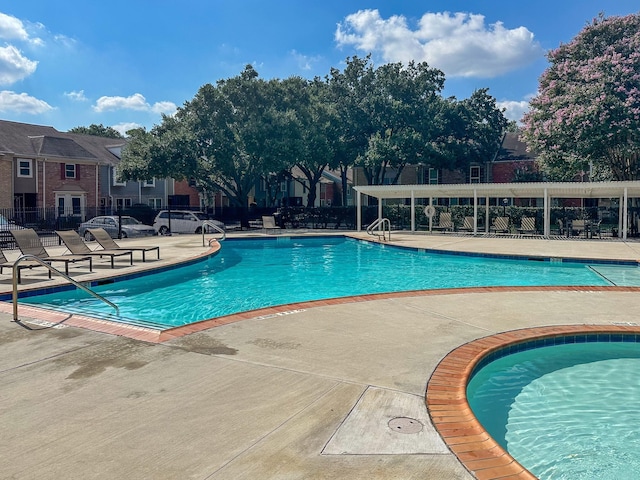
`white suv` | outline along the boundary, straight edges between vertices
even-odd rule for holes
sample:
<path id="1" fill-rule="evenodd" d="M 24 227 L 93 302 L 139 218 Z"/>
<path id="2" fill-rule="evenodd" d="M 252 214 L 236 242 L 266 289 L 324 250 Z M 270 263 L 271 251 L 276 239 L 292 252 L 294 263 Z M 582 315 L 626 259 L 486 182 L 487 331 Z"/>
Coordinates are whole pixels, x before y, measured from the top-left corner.
<path id="1" fill-rule="evenodd" d="M 197 212 L 185 210 L 164 210 L 159 212 L 154 221 L 153 227 L 162 235 L 166 235 L 172 233 L 180 233 L 201 234 L 203 222 L 206 220 L 218 226 L 219 228 L 224 229 L 225 225 L 220 221 L 208 219 L 207 215 L 202 212 Z M 205 233 L 214 233 L 214 229 L 207 225 L 205 225 Z"/>

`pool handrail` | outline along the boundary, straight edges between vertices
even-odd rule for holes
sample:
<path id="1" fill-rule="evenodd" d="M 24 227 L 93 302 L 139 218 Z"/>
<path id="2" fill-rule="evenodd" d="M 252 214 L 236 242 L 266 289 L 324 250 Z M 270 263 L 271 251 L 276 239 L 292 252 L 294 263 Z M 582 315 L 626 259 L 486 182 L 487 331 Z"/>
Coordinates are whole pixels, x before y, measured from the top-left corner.
<path id="1" fill-rule="evenodd" d="M 212 227 L 217 232 L 222 234 L 222 238 L 221 238 L 217 241 L 224 241 L 226 238 L 226 231 L 222 228 L 212 222 L 208 220 L 204 220 L 201 227 L 203 247 L 206 246 L 205 243 L 205 234 L 206 232 L 205 225 Z"/>
<path id="2" fill-rule="evenodd" d="M 382 238 L 383 241 L 387 240 L 386 233 L 384 232 L 388 232 L 388 240 L 391 241 L 391 226 L 389 218 L 378 218 L 368 226 L 366 232 L 370 235 L 375 235 Z M 382 234 L 373 232 L 376 228 L 383 233 Z"/>
<path id="3" fill-rule="evenodd" d="M 115 309 L 117 315 L 119 315 L 119 307 L 101 295 L 93 291 L 81 283 L 75 280 L 68 275 L 62 272 L 44 260 L 34 255 L 28 254 L 23 254 L 13 263 L 13 276 L 12 280 L 13 292 L 12 298 L 13 306 L 13 320 L 18 323 L 18 285 L 17 278 L 18 266 L 20 262 L 26 259 L 35 261 L 47 268 L 50 272 L 58 274 L 77 287 Z"/>

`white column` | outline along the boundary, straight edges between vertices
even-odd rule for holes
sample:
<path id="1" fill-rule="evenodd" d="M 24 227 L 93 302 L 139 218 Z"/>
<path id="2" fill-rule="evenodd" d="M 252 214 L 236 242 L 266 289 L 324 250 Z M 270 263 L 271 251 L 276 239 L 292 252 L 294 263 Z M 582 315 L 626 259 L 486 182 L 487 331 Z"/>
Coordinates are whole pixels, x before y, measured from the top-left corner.
<path id="1" fill-rule="evenodd" d="M 362 205 L 361 196 L 361 192 L 356 191 L 356 210 L 357 220 L 356 225 L 357 231 L 361 231 L 362 229 L 362 214 L 361 209 Z"/>
<path id="2" fill-rule="evenodd" d="M 628 190 L 625 186 L 624 191 L 624 197 L 623 218 L 623 239 L 625 240 L 627 239 L 628 225 Z"/>
<path id="3" fill-rule="evenodd" d="M 411 232 L 415 232 L 415 194 L 413 190 L 411 192 L 411 203 L 410 201 L 411 207 Z"/>
<path id="4" fill-rule="evenodd" d="M 622 235 L 623 217 L 623 198 L 622 195 L 619 199 L 619 214 L 618 231 L 618 235 L 621 239 Z"/>
<path id="5" fill-rule="evenodd" d="M 477 233 L 478 213 L 478 204 L 477 189 L 474 188 L 474 225 L 473 234 L 476 235 Z"/>
<path id="6" fill-rule="evenodd" d="M 489 233 L 490 217 L 490 209 L 489 202 L 490 198 L 488 197 L 489 196 L 485 197 L 485 233 Z"/>
<path id="7" fill-rule="evenodd" d="M 543 236 L 550 236 L 550 212 L 549 203 L 548 192 L 547 188 L 544 189 L 543 210 Z"/>

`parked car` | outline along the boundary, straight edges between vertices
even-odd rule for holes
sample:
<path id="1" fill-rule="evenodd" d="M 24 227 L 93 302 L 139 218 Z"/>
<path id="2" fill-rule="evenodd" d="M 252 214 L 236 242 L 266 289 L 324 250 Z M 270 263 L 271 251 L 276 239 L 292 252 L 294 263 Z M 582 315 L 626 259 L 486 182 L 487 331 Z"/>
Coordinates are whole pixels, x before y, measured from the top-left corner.
<path id="1" fill-rule="evenodd" d="M 133 237 L 152 236 L 157 235 L 157 230 L 152 226 L 144 224 L 132 217 L 128 216 L 98 216 L 80 224 L 78 228 L 78 233 L 87 241 L 93 240 L 93 237 L 88 230 L 92 228 L 102 228 L 108 232 L 112 238 L 118 238 L 120 230 L 119 220 L 121 220 L 121 238 Z"/>
<path id="2" fill-rule="evenodd" d="M 164 210 L 159 212 L 155 219 L 153 226 L 162 235 L 166 235 L 172 233 L 180 233 L 201 234 L 203 222 L 206 220 L 214 224 L 224 230 L 226 226 L 222 222 L 208 218 L 206 214 L 202 212 L 197 212 L 185 210 Z M 216 230 L 209 225 L 205 225 L 205 233 L 211 233 Z"/>
<path id="3" fill-rule="evenodd" d="M 18 230 L 25 228 L 19 225 L 14 222 L 7 219 L 4 215 L 0 214 L 0 247 L 8 247 L 13 245 L 14 239 L 10 232 L 13 230 Z"/>

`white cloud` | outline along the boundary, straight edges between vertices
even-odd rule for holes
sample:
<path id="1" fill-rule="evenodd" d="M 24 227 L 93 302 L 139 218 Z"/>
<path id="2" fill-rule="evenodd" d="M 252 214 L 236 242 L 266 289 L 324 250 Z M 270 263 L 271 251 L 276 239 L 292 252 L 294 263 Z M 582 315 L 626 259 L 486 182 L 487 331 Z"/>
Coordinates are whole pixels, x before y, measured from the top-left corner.
<path id="1" fill-rule="evenodd" d="M 0 112 L 24 113 L 29 114 L 41 114 L 54 109 L 49 104 L 42 100 L 40 100 L 25 93 L 18 94 L 14 92 L 4 90 L 6 91 L 0 91 Z"/>
<path id="2" fill-rule="evenodd" d="M 149 110 L 150 107 L 143 95 L 137 93 L 128 97 L 114 96 L 113 97 L 105 96 L 100 97 L 93 108 L 96 112 L 100 112 L 126 109 L 127 110 L 135 110 L 142 111 Z"/>
<path id="3" fill-rule="evenodd" d="M 114 125 L 111 127 L 114 129 L 124 136 L 125 136 L 127 131 L 134 129 L 143 127 L 143 126 L 137 123 L 133 122 L 124 122 L 126 123 L 122 123 Z"/>
<path id="4" fill-rule="evenodd" d="M 497 107 L 501 109 L 505 108 L 504 115 L 507 119 L 517 121 L 515 122 L 520 122 L 523 116 L 529 109 L 529 100 L 515 101 L 508 101 L 497 101 L 496 103 Z"/>
<path id="5" fill-rule="evenodd" d="M 64 95 L 74 101 L 78 101 L 83 102 L 88 100 L 84 93 L 84 90 L 79 90 L 81 91 L 77 91 L 65 92 Z"/>
<path id="6" fill-rule="evenodd" d="M 0 47 L 0 85 L 9 85 L 29 76 L 36 70 L 38 62 L 30 60 L 24 56 L 22 54 L 17 48 L 11 45 Z"/>
<path id="7" fill-rule="evenodd" d="M 425 61 L 432 67 L 442 70 L 447 76 L 470 77 L 495 77 L 528 64 L 542 56 L 543 50 L 530 31 L 525 26 L 507 30 L 501 22 L 485 26 L 485 16 L 467 13 L 425 13 L 413 30 L 404 16 L 392 16 L 386 20 L 381 17 L 377 9 L 359 11 L 346 17 L 338 26 L 334 37 L 339 46 L 353 46 L 358 50 L 379 55 L 387 62 Z"/>
<path id="8" fill-rule="evenodd" d="M 311 70 L 313 66 L 313 64 L 319 61 L 320 57 L 315 56 L 311 56 L 305 55 L 300 53 L 293 49 L 290 53 L 298 65 L 299 68 L 306 71 Z"/>
<path id="9" fill-rule="evenodd" d="M 0 39 L 12 41 L 18 41 L 30 43 L 37 45 L 42 45 L 43 41 L 39 38 L 29 34 L 25 25 L 20 19 L 0 12 Z M 42 24 L 36 24 L 35 27 L 40 28 Z"/>
<path id="10" fill-rule="evenodd" d="M 28 41 L 29 36 L 22 22 L 17 18 L 0 12 L 0 38 L 6 40 L 15 40 Z"/>
<path id="11" fill-rule="evenodd" d="M 138 92 L 128 97 L 114 96 L 111 97 L 105 96 L 99 98 L 93 108 L 97 112 L 121 110 L 126 110 L 147 111 L 155 113 L 162 113 L 171 114 L 175 113 L 177 106 L 172 102 L 165 101 L 155 103 L 153 106 L 148 103 L 143 95 Z"/>
<path id="12" fill-rule="evenodd" d="M 177 110 L 177 106 L 175 103 L 168 101 L 156 102 L 151 108 L 151 111 L 155 113 L 161 114 L 162 113 L 168 115 L 174 115 Z"/>

